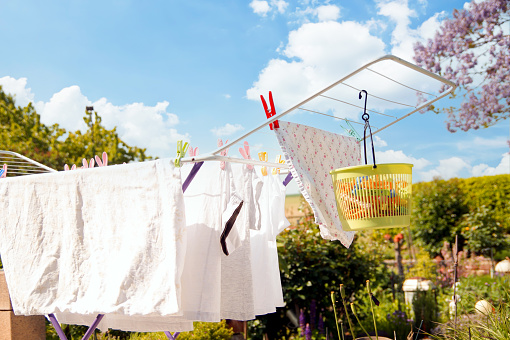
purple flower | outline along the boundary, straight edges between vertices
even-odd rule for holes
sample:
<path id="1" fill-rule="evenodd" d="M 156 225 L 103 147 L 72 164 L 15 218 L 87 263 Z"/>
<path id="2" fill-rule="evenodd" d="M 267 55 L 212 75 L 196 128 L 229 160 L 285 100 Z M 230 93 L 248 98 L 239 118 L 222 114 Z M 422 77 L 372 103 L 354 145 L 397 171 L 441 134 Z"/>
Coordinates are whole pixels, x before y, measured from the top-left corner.
<path id="1" fill-rule="evenodd" d="M 310 309 L 310 323 L 311 329 L 315 329 L 316 310 L 316 300 L 314 299 L 311 300 Z"/>
<path id="2" fill-rule="evenodd" d="M 300 335 L 303 336 L 304 336 L 305 330 L 305 322 L 306 324 L 305 315 L 303 309 L 301 309 L 300 312 L 299 320 L 300 330 Z"/>
<path id="3" fill-rule="evenodd" d="M 307 340 L 311 340 L 312 330 L 311 332 L 310 325 L 308 324 L 306 324 L 305 335 L 305 339 Z"/>
<path id="4" fill-rule="evenodd" d="M 323 313 L 319 314 L 318 326 L 318 330 L 320 334 L 324 334 L 324 320 L 322 314 Z"/>

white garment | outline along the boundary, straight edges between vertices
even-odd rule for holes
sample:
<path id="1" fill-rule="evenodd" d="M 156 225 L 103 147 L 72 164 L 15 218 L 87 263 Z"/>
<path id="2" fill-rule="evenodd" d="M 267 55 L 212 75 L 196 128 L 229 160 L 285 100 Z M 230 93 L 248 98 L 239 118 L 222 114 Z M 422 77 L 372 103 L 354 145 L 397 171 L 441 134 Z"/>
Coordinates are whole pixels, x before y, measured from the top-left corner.
<path id="1" fill-rule="evenodd" d="M 232 184 L 230 166 L 226 164 L 226 170 L 221 170 L 219 162 L 205 162 L 200 169 L 184 194 L 187 223 L 186 229 L 188 242 L 187 251 L 182 279 L 183 288 L 182 289 L 183 315 L 185 319 L 210 322 L 217 322 L 221 321 L 220 312 L 221 290 L 221 267 L 222 253 L 220 245 L 220 238 L 222 230 L 222 214 L 225 209 L 230 198 L 231 184 Z M 182 176 L 183 181 L 187 176 L 187 172 L 191 171 L 191 166 L 186 165 L 183 169 Z"/>
<path id="2" fill-rule="evenodd" d="M 262 227 L 260 230 L 250 230 L 251 238 L 251 255 L 253 286 L 254 308 L 256 316 L 275 312 L 277 307 L 283 307 L 285 304 L 283 298 L 276 242 L 276 236 L 290 224 L 285 216 L 285 188 L 281 182 L 280 177 L 271 174 L 263 177 L 263 185 L 260 199 Z"/>
<path id="3" fill-rule="evenodd" d="M 251 267 L 251 250 L 250 229 L 256 229 L 255 225 L 260 222 L 260 210 L 257 209 L 254 198 L 260 195 L 262 183 L 257 177 L 254 169 L 248 169 L 246 165 L 238 164 L 228 164 L 231 168 L 234 184 L 231 188 L 235 194 L 242 198 L 244 203 L 240 213 L 234 225 L 237 235 L 242 242 L 240 246 L 228 256 L 222 254 L 221 273 L 221 317 L 225 319 L 242 320 L 250 320 L 255 318 L 254 309 L 252 276 Z"/>
<path id="4" fill-rule="evenodd" d="M 342 228 L 338 213 L 330 171 L 339 168 L 357 165 L 361 164 L 361 152 L 359 143 L 352 137 L 343 136 L 307 126 L 283 121 L 279 121 L 280 128 L 274 130 L 281 148 L 290 167 L 290 171 L 302 194 L 311 207 L 315 217 L 315 223 L 319 224 L 322 238 L 340 241 L 345 247 L 349 247 L 353 240 L 354 232 L 346 232 Z"/>
<path id="5" fill-rule="evenodd" d="M 140 163 L 3 179 L 0 183 L 0 249 L 14 312 L 18 315 L 37 315 L 55 313 L 60 320 L 78 318 L 94 318 L 98 314 L 106 314 L 122 323 L 135 322 L 138 317 L 162 317 L 181 314 L 181 274 L 183 269 L 186 243 L 184 206 L 179 169 L 174 168 L 172 161 L 167 159 Z M 104 328 L 108 321 L 107 317 L 101 324 Z"/>

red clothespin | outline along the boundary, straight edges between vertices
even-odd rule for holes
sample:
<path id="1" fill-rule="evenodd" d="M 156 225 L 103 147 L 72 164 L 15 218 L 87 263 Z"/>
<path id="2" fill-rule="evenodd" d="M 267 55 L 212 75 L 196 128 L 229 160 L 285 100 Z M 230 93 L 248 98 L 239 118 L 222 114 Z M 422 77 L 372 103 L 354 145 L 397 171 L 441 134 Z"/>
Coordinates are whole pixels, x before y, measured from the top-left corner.
<path id="1" fill-rule="evenodd" d="M 276 112 L 272 95 L 272 91 L 269 91 L 269 101 L 271 109 L 270 111 L 263 96 L 264 95 L 260 95 L 261 99 L 266 115 L 268 119 L 276 114 Z M 273 130 L 273 126 L 275 128 L 279 128 L 279 124 L 277 120 L 272 123 L 269 124 L 270 129 Z"/>

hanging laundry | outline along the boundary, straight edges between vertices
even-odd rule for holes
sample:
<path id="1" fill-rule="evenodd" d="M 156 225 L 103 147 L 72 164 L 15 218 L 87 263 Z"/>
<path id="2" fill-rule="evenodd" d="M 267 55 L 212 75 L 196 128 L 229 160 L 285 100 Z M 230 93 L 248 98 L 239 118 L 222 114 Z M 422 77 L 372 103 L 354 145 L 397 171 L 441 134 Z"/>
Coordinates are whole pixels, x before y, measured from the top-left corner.
<path id="1" fill-rule="evenodd" d="M 269 175 L 263 177 L 263 185 L 260 199 L 262 227 L 260 230 L 250 230 L 251 240 L 251 257 L 253 284 L 253 290 L 254 310 L 256 315 L 261 315 L 275 312 L 277 307 L 284 307 L 284 303 L 281 283 L 277 249 L 276 244 L 276 236 L 287 227 L 290 225 L 285 216 L 285 189 L 278 176 Z"/>
<path id="2" fill-rule="evenodd" d="M 221 321 L 220 312 L 221 288 L 221 267 L 222 251 L 220 245 L 220 240 L 222 232 L 222 214 L 226 208 L 231 196 L 232 174 L 228 163 L 221 169 L 217 162 L 205 162 L 184 194 L 186 217 L 187 251 L 182 276 L 182 294 L 181 298 L 184 318 L 190 320 L 213 322 Z M 181 171 L 181 178 L 186 179 L 192 167 L 183 167 Z M 233 236 L 237 230 L 232 230 Z"/>
<path id="3" fill-rule="evenodd" d="M 263 182 L 257 177 L 253 167 L 245 164 L 229 164 L 233 175 L 233 190 L 238 196 L 243 198 L 244 204 L 240 214 L 234 225 L 237 230 L 236 232 L 242 243 L 237 249 L 228 256 L 223 256 L 221 266 L 221 316 L 226 319 L 241 320 L 250 320 L 255 318 L 252 276 L 251 265 L 251 248 L 250 229 L 260 229 L 260 213 L 259 200 Z"/>
<path id="4" fill-rule="evenodd" d="M 88 317 L 104 314 L 130 323 L 140 315 L 163 316 L 181 314 L 181 275 L 183 268 L 186 242 L 184 204 L 179 170 L 167 159 L 148 162 L 65 172 L 9 178 L 0 182 L 0 215 L 0 247 L 14 312 L 18 315 L 37 315 L 55 313 L 61 320 L 68 316 L 82 315 Z M 102 324 L 109 319 L 104 317 Z"/>
<path id="5" fill-rule="evenodd" d="M 315 217 L 315 223 L 319 224 L 321 235 L 324 239 L 338 240 L 346 247 L 350 247 L 355 233 L 343 231 L 338 215 L 337 207 L 331 177 L 329 172 L 334 169 L 361 164 L 361 156 L 360 147 L 355 138 L 343 136 L 303 125 L 288 122 L 280 121 L 280 128 L 274 130 L 285 157 L 290 166 L 290 171 L 295 179 L 302 194 L 311 207 Z"/>

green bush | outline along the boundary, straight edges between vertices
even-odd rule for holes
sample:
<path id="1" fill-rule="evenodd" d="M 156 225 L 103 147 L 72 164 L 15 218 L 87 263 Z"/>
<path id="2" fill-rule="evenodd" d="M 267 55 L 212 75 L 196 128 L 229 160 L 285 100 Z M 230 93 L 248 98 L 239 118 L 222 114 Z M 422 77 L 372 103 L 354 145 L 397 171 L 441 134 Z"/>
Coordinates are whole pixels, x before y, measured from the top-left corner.
<path id="1" fill-rule="evenodd" d="M 178 340 L 228 340 L 232 337 L 233 333 L 232 329 L 227 326 L 225 320 L 218 323 L 200 322 L 194 322 L 194 330 L 191 332 L 184 332 L 179 334 Z"/>
<path id="2" fill-rule="evenodd" d="M 365 243 L 358 242 L 356 237 L 350 248 L 346 248 L 338 241 L 330 241 L 322 238 L 318 227 L 313 221 L 313 216 L 307 204 L 303 203 L 305 217 L 295 226 L 290 227 L 278 236 L 278 251 L 284 265 L 281 275 L 284 297 L 287 307 L 298 317 L 302 308 L 311 319 L 306 321 L 313 325 L 318 325 L 317 319 L 320 313 L 325 317 L 326 327 L 331 330 L 336 328 L 332 311 L 330 295 L 333 290 L 339 298 L 339 285 L 343 284 L 349 299 L 356 291 L 365 290 L 365 281 L 369 280 L 385 287 L 389 286 L 390 275 L 379 257 L 368 251 L 369 246 Z M 286 317 L 282 314 L 280 324 L 280 337 L 285 335 L 288 322 Z M 345 315 L 343 308 L 339 307 L 340 319 Z M 311 308 L 312 300 L 315 306 Z M 374 292 L 379 288 L 374 287 Z"/>
<path id="3" fill-rule="evenodd" d="M 505 250 L 508 246 L 508 242 L 506 238 L 501 236 L 502 229 L 500 224 L 490 212 L 488 208 L 484 206 L 480 206 L 473 211 L 465 215 L 460 225 L 462 229 L 461 233 L 466 241 L 466 246 L 468 250 L 475 254 L 479 255 L 486 249 L 491 248 L 497 251 Z"/>
<path id="4" fill-rule="evenodd" d="M 436 290 L 430 290 L 428 291 L 418 291 L 414 294 L 412 303 L 414 322 L 414 327 L 423 331 L 431 332 L 431 330 L 439 320 L 438 306 L 436 300 Z"/>
<path id="5" fill-rule="evenodd" d="M 455 236 L 459 230 L 459 224 L 462 216 L 468 212 L 469 210 L 464 200 L 464 192 L 460 189 L 459 180 L 455 178 L 448 181 L 437 179 L 431 182 L 424 183 L 420 183 L 413 185 L 413 212 L 411 216 L 411 229 L 413 233 L 413 239 L 429 253 L 433 257 L 439 254 L 445 240 L 452 244 L 455 242 Z"/>

